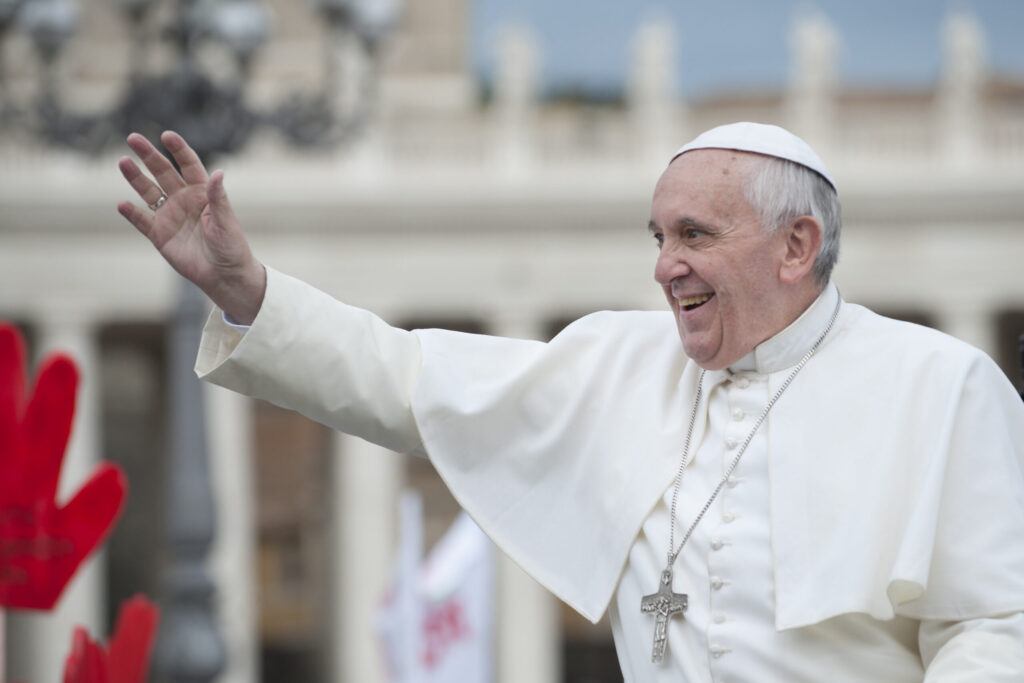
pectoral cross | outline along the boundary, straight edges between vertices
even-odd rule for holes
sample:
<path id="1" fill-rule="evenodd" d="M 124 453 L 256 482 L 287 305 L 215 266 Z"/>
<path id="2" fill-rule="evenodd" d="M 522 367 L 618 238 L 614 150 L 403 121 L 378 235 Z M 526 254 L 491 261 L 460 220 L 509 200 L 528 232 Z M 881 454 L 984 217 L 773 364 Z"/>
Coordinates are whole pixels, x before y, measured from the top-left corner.
<path id="1" fill-rule="evenodd" d="M 667 627 L 669 618 L 674 615 L 681 614 L 687 609 L 688 599 L 686 594 L 677 594 L 672 592 L 673 574 L 671 568 L 666 568 L 661 575 L 661 582 L 658 592 L 642 597 L 641 608 L 643 613 L 655 613 L 655 625 L 652 655 L 652 662 L 658 663 L 663 659 L 667 642 Z"/>

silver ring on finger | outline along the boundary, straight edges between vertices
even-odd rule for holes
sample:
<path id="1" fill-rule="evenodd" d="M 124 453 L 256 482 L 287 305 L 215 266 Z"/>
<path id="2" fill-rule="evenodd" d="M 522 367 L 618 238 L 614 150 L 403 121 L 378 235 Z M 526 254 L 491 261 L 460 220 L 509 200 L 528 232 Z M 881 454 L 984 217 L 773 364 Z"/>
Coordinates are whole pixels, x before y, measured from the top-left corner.
<path id="1" fill-rule="evenodd" d="M 149 208 L 154 211 L 155 211 L 162 207 L 165 203 L 168 198 L 167 194 L 162 194 L 155 202 L 149 204 Z"/>

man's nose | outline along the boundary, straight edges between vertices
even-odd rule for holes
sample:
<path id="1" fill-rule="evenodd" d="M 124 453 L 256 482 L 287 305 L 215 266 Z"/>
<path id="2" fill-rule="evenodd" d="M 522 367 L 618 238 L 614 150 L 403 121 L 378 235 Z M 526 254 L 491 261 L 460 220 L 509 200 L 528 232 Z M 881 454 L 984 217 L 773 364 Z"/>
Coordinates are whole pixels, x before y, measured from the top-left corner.
<path id="1" fill-rule="evenodd" d="M 661 250 L 658 255 L 655 266 L 654 273 L 655 280 L 663 286 L 667 286 L 676 279 L 687 275 L 692 271 L 684 255 L 679 250 L 671 249 L 666 245 Z"/>

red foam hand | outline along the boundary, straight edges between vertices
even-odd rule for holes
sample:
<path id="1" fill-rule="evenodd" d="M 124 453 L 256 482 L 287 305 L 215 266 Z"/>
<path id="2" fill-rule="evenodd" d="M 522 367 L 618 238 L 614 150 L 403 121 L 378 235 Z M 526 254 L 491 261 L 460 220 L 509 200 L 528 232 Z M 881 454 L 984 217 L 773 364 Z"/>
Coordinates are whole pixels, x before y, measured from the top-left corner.
<path id="1" fill-rule="evenodd" d="M 105 649 L 98 643 L 90 639 L 85 629 L 77 627 L 73 637 L 72 650 L 65 663 L 64 683 L 145 683 L 159 615 L 158 608 L 142 596 L 135 596 L 121 605 L 113 636 Z"/>
<path id="2" fill-rule="evenodd" d="M 24 343 L 16 327 L 0 322 L 0 607 L 51 610 L 82 561 L 106 538 L 122 507 L 127 486 L 122 470 L 110 464 L 101 465 L 86 484 L 61 508 L 56 503 L 57 486 L 72 423 L 78 374 L 73 361 L 59 353 L 44 359 L 31 394 L 26 392 Z"/>
<path id="3" fill-rule="evenodd" d="M 106 683 L 107 679 L 106 660 L 106 655 L 101 646 L 90 639 L 86 630 L 82 627 L 76 627 L 73 635 L 72 650 L 66 661 L 64 673 L 64 683 Z"/>
<path id="4" fill-rule="evenodd" d="M 107 683 L 143 683 L 146 679 L 150 656 L 156 633 L 159 611 L 156 606 L 141 596 L 135 596 L 123 604 L 120 610 L 115 629 L 115 633 L 108 646 L 108 674 Z"/>

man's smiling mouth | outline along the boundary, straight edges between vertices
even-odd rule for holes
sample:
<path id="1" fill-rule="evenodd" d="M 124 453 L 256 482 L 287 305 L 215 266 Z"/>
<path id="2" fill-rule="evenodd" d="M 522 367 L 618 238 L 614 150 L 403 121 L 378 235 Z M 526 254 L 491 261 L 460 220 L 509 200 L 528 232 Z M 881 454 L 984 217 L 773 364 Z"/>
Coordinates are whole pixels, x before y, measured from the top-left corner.
<path id="1" fill-rule="evenodd" d="M 687 311 L 692 310 L 707 302 L 709 300 L 715 295 L 711 294 L 702 294 L 700 295 L 676 299 L 679 307 Z"/>

